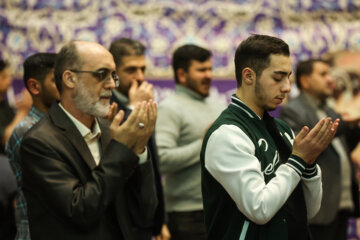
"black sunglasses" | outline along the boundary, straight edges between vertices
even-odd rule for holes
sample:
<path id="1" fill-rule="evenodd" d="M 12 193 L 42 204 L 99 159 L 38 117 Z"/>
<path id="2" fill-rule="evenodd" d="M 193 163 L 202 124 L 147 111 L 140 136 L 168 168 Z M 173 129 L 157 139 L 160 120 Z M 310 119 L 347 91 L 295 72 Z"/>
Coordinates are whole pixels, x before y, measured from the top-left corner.
<path id="1" fill-rule="evenodd" d="M 115 71 L 111 72 L 109 69 L 105 68 L 101 68 L 101 69 L 95 71 L 85 70 L 77 70 L 73 69 L 69 70 L 75 73 L 90 73 L 99 80 L 99 82 L 108 80 L 111 76 L 112 77 L 115 83 L 116 87 L 118 87 L 120 82 L 120 80 L 118 76 Z"/>

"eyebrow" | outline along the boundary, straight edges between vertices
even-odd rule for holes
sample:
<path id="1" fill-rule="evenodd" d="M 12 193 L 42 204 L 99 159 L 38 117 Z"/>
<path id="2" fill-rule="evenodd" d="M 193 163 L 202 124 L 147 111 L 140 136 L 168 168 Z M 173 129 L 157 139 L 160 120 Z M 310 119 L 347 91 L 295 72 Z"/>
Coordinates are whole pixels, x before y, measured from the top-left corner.
<path id="1" fill-rule="evenodd" d="M 289 73 L 285 71 L 274 71 L 273 73 L 282 75 L 286 76 L 290 76 L 292 74 L 291 70 Z"/>
<path id="2" fill-rule="evenodd" d="M 117 70 L 106 67 L 101 67 L 96 70 L 94 71 L 107 70 L 110 72 L 113 72 Z"/>

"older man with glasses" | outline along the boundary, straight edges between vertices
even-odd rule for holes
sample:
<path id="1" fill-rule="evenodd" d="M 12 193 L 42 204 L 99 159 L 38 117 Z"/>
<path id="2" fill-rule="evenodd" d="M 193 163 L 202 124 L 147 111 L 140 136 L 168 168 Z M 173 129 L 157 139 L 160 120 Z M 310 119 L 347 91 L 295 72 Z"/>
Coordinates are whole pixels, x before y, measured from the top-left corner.
<path id="1" fill-rule="evenodd" d="M 156 103 L 150 101 L 137 104 L 125 122 L 121 123 L 125 112 L 121 111 L 114 114 L 116 107 L 110 105 L 111 92 L 118 80 L 115 71 L 115 65 L 112 55 L 103 47 L 97 43 L 74 41 L 65 45 L 57 55 L 55 67 L 55 81 L 60 94 L 60 102 L 53 104 L 49 112 L 49 116 L 39 123 L 24 137 L 20 151 L 23 161 L 24 194 L 28 202 L 28 212 L 31 237 L 35 239 L 127 239 L 138 239 L 137 230 L 149 222 L 152 218 L 157 205 L 157 200 L 154 188 L 154 178 L 146 144 L 154 129 L 157 113 Z M 105 118 L 114 115 L 110 122 Z"/>

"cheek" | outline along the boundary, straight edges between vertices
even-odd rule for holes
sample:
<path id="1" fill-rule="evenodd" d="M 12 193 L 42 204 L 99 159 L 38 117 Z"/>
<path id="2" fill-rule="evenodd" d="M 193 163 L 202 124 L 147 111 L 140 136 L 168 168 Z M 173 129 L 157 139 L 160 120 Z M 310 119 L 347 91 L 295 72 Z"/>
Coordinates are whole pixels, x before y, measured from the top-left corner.
<path id="1" fill-rule="evenodd" d="M 57 90 L 55 82 L 52 82 L 45 85 L 45 90 L 48 92 L 53 94 L 57 92 Z"/>
<path id="2" fill-rule="evenodd" d="M 11 82 L 7 80 L 4 80 L 0 81 L 0 89 L 2 90 L 6 90 L 11 84 Z"/>
<path id="3" fill-rule="evenodd" d="M 132 75 L 126 74 L 121 74 L 123 75 L 119 75 L 120 83 L 121 86 L 127 86 L 131 85 L 133 77 L 132 79 Z"/>
<path id="4" fill-rule="evenodd" d="M 199 79 L 201 79 L 201 80 L 207 77 L 207 76 L 206 72 L 199 72 L 196 77 Z"/>

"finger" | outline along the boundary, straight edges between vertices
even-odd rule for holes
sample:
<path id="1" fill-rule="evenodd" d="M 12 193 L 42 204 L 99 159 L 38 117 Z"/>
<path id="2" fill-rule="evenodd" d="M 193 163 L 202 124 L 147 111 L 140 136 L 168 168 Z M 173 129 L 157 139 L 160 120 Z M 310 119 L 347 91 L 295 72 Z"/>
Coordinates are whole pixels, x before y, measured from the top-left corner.
<path id="1" fill-rule="evenodd" d="M 155 128 L 155 125 L 157 117 L 157 106 L 156 102 L 152 101 L 150 106 L 149 119 L 150 123 L 154 125 Z"/>
<path id="2" fill-rule="evenodd" d="M 134 108 L 131 112 L 127 120 L 126 119 L 126 123 L 131 125 L 136 123 L 138 118 L 139 112 L 141 107 L 141 103 L 137 103 Z"/>
<path id="3" fill-rule="evenodd" d="M 150 92 L 151 91 L 152 93 L 153 89 L 153 84 L 150 84 L 150 82 L 148 87 Z"/>
<path id="4" fill-rule="evenodd" d="M 312 138 L 316 137 L 316 135 L 317 137 L 319 133 L 323 127 L 326 122 L 326 119 L 322 118 L 324 119 L 319 120 L 317 124 L 310 130 L 309 135 Z"/>
<path id="5" fill-rule="evenodd" d="M 114 101 L 110 106 L 109 111 L 109 115 L 108 113 L 107 119 L 111 122 L 114 118 L 117 112 L 117 105 Z"/>
<path id="6" fill-rule="evenodd" d="M 337 131 L 340 121 L 340 119 L 336 119 L 332 125 L 331 126 L 331 132 L 329 138 L 331 139 L 328 141 L 331 141 L 334 137 Z"/>
<path id="7" fill-rule="evenodd" d="M 111 122 L 113 118 L 113 105 L 110 105 L 109 111 L 106 117 L 107 119 Z"/>
<path id="8" fill-rule="evenodd" d="M 301 130 L 296 137 L 296 139 L 300 141 L 304 139 L 307 135 L 309 132 L 309 128 L 306 126 L 304 126 Z"/>
<path id="9" fill-rule="evenodd" d="M 124 117 L 124 111 L 122 110 L 120 110 L 115 116 L 113 120 L 110 125 L 111 130 L 112 129 L 116 129 L 119 126 L 122 121 Z"/>
<path id="10" fill-rule="evenodd" d="M 138 87 L 138 82 L 135 80 L 133 80 L 129 89 L 129 92 L 133 92 L 137 90 L 139 86 Z"/>
<path id="11" fill-rule="evenodd" d="M 315 143 L 322 145 L 324 147 L 326 147 L 328 145 L 332 138 L 333 134 L 332 128 L 333 122 L 330 120 L 332 119 L 326 119 L 326 121 L 325 123 L 319 132 L 319 134 L 313 139 Z"/>
<path id="12" fill-rule="evenodd" d="M 154 123 L 153 116 L 154 116 L 153 105 L 152 107 L 153 103 L 151 99 L 148 101 L 147 108 L 147 117 L 146 115 L 148 128 L 147 130 L 152 133 L 154 127 Z"/>
<path id="13" fill-rule="evenodd" d="M 332 124 L 331 122 L 331 118 L 325 118 L 323 123 L 320 128 L 316 129 L 313 133 L 313 137 L 316 138 L 321 139 L 324 135 L 325 133 L 326 135 L 327 131 L 329 131 L 330 127 L 329 129 L 330 124 Z"/>
<path id="14" fill-rule="evenodd" d="M 147 83 L 147 86 L 146 84 L 145 88 L 147 92 L 152 92 L 153 90 L 153 85 L 149 83 Z"/>
<path id="15" fill-rule="evenodd" d="M 319 140 L 319 144 L 323 144 L 323 148 L 326 148 L 330 143 L 334 137 L 336 133 L 337 129 L 339 125 L 339 119 L 337 119 L 333 122 L 330 122 L 329 129 L 328 129 L 326 134 L 323 139 Z"/>
<path id="16" fill-rule="evenodd" d="M 139 89 L 146 89 L 149 84 L 147 81 L 143 81 L 139 87 Z"/>
<path id="17" fill-rule="evenodd" d="M 140 121 L 141 122 L 146 126 L 148 122 L 147 117 L 147 103 L 148 102 L 145 101 L 141 102 L 138 116 L 137 121 L 137 125 Z"/>
<path id="18" fill-rule="evenodd" d="M 338 127 L 340 122 L 340 120 L 338 117 L 334 122 L 332 126 L 332 130 L 336 133 Z"/>

